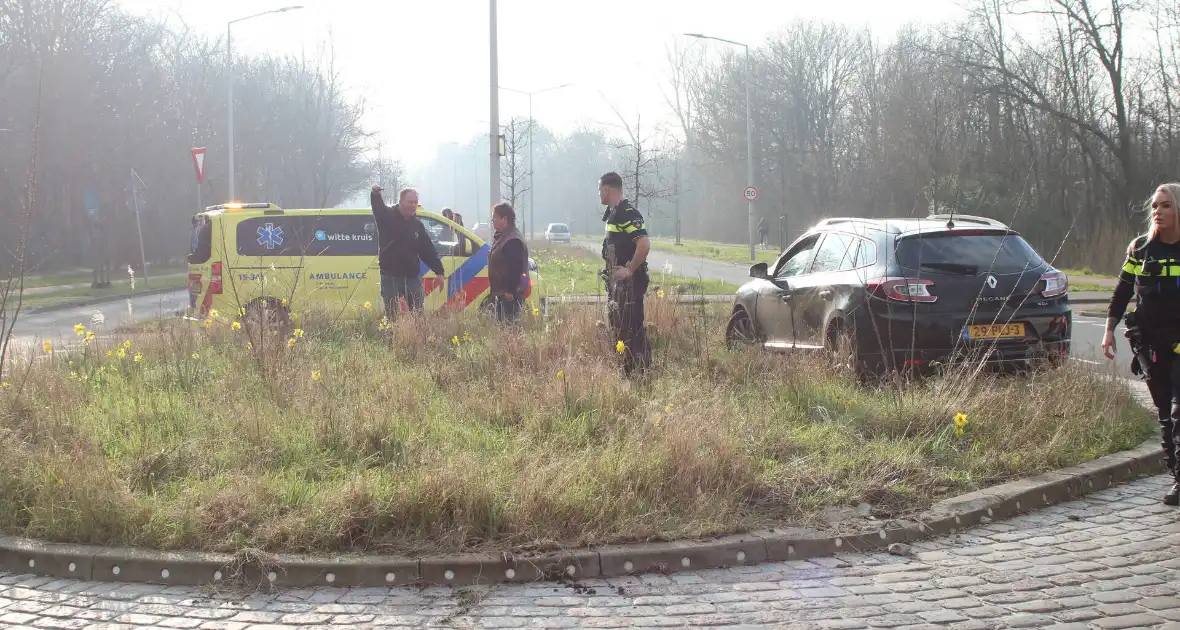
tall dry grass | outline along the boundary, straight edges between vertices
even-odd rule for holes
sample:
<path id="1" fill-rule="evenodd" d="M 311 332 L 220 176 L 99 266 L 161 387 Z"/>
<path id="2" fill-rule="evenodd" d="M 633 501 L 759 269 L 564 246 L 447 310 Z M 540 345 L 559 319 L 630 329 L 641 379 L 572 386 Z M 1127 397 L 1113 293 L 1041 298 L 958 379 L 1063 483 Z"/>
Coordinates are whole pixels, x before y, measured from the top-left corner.
<path id="1" fill-rule="evenodd" d="M 727 308 L 684 305 L 649 297 L 648 316 L 656 366 L 649 382 L 633 382 L 619 377 L 619 358 L 595 308 L 568 306 L 513 331 L 474 315 L 403 317 L 388 327 L 368 312 L 355 321 L 335 321 L 304 313 L 282 337 L 247 335 L 224 316 L 213 323 L 170 322 L 144 327 L 124 338 L 94 338 L 71 351 L 40 348 L 0 391 L 0 532 L 65 541 L 218 550 L 248 547 L 293 551 L 359 550 L 414 553 L 479 549 L 532 549 L 731 532 L 773 523 L 816 524 L 823 508 L 868 502 L 880 519 L 901 516 L 941 497 L 1135 446 L 1153 431 L 1146 415 L 1112 379 L 1072 367 L 1021 377 L 939 378 L 912 384 L 902 391 L 865 389 L 815 358 L 726 349 L 721 341 Z"/>

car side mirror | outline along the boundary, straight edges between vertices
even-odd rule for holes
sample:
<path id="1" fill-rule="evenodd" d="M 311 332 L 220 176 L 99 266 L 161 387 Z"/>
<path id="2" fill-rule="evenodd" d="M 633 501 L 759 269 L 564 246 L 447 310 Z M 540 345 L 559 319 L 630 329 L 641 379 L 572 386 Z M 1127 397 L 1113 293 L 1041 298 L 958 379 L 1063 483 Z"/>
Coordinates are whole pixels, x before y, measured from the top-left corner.
<path id="1" fill-rule="evenodd" d="M 764 261 L 751 266 L 749 273 L 750 277 L 769 280 L 768 265 Z"/>

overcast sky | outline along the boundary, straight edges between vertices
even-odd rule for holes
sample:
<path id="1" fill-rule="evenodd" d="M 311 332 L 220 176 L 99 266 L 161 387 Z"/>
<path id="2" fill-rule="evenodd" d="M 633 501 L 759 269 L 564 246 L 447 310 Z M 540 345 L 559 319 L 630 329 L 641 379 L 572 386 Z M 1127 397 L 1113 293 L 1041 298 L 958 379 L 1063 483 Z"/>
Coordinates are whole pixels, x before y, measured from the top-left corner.
<path id="1" fill-rule="evenodd" d="M 302 4 L 301 10 L 259 17 L 233 25 L 234 54 L 314 52 L 331 37 L 344 83 L 368 102 L 367 126 L 378 131 L 388 151 L 412 168 L 430 160 L 438 143 L 466 140 L 476 133 L 486 133 L 489 105 L 488 1 L 477 0 L 115 0 L 132 12 L 156 14 L 214 37 L 224 37 L 226 21 L 287 5 Z M 499 85 L 529 92 L 568 83 L 570 87 L 533 97 L 534 117 L 545 126 L 564 132 L 584 123 L 612 124 L 617 121 L 600 93 L 605 93 L 629 118 L 640 112 L 645 118 L 668 115 L 659 87 L 666 73 L 665 48 L 684 32 L 699 32 L 755 45 L 796 18 L 830 19 L 854 26 L 870 25 L 876 33 L 887 38 L 906 22 L 929 23 L 957 18 L 964 13 L 955 0 L 598 0 L 589 3 L 566 0 L 500 0 L 498 4 Z M 500 122 L 513 115 L 528 115 L 528 98 L 522 95 L 500 91 Z M 718 55 L 729 46 L 720 42 L 697 41 Z"/>

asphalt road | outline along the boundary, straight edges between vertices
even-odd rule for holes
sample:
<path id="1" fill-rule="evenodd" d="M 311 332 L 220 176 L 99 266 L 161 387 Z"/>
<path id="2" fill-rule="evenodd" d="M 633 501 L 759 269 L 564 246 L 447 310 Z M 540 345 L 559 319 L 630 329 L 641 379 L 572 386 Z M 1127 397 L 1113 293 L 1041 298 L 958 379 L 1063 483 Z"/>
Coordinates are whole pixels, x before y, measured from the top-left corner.
<path id="1" fill-rule="evenodd" d="M 21 314 L 14 326 L 12 340 L 15 348 L 28 347 L 46 339 L 56 342 L 76 340 L 73 330 L 74 325 L 80 323 L 101 333 L 105 330 L 109 331 L 119 326 L 163 316 L 173 316 L 188 305 L 188 296 L 185 288 L 170 292 L 133 298 L 129 308 L 127 300 L 97 304 L 90 306 L 33 314 Z M 99 317 L 102 321 L 101 326 L 95 322 Z"/>

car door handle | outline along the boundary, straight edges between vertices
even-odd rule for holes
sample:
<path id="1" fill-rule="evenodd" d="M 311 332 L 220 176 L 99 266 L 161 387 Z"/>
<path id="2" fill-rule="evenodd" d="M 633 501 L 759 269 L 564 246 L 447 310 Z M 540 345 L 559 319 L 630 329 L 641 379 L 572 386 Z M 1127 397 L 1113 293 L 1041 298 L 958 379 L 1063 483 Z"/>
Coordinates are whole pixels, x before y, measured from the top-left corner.
<path id="1" fill-rule="evenodd" d="M 790 302 L 793 298 L 793 293 L 789 292 L 785 292 L 780 295 L 780 299 L 783 303 Z"/>
<path id="2" fill-rule="evenodd" d="M 818 293 L 820 297 L 825 300 L 830 300 L 834 293 L 830 290 L 823 290 Z"/>

